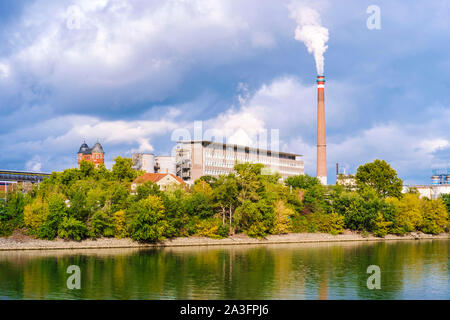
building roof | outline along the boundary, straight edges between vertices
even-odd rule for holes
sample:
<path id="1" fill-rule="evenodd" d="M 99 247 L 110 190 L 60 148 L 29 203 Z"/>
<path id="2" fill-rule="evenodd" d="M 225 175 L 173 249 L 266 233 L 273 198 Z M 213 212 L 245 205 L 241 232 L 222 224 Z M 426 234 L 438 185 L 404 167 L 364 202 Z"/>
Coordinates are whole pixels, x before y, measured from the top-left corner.
<path id="1" fill-rule="evenodd" d="M 146 173 L 136 178 L 133 182 L 134 183 L 145 183 L 149 181 L 156 183 L 168 175 L 172 176 L 175 179 L 180 183 L 182 184 L 186 183 L 181 178 L 169 173 Z"/>
<path id="2" fill-rule="evenodd" d="M 259 153 L 264 154 L 276 154 L 294 157 L 300 157 L 304 155 L 292 153 L 287 152 L 277 151 L 265 149 L 254 147 L 240 145 L 234 144 L 224 143 L 206 140 L 180 140 L 176 142 L 179 143 L 187 144 L 196 143 L 201 143 L 205 146 L 210 146 L 208 145 L 216 146 L 220 146 L 226 148 L 231 148 L 246 149 L 250 151 Z"/>
<path id="3" fill-rule="evenodd" d="M 91 151 L 87 144 L 84 142 L 81 146 L 78 152 L 79 153 L 86 154 L 90 154 L 91 152 Z"/>
<path id="4" fill-rule="evenodd" d="M 104 151 L 100 143 L 98 141 L 91 150 L 91 153 L 103 153 L 104 155 Z"/>

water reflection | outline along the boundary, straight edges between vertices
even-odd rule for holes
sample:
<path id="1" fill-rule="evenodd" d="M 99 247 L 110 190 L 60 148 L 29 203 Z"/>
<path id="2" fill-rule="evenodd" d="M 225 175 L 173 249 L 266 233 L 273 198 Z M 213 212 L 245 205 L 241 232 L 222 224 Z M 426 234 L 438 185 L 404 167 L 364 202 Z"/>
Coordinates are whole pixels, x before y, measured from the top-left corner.
<path id="1" fill-rule="evenodd" d="M 134 249 L 105 249 L 101 250 L 0 252 L 0 298 L 5 299 L 445 299 L 449 299 L 448 276 L 448 240 L 421 241 L 325 243 L 245 246 L 173 248 L 142 250 Z M 66 286 L 67 275 L 66 270 L 69 265 L 79 265 L 82 271 L 81 290 L 69 290 Z M 381 290 L 368 290 L 366 284 L 368 276 L 366 268 L 373 264 L 381 267 Z"/>

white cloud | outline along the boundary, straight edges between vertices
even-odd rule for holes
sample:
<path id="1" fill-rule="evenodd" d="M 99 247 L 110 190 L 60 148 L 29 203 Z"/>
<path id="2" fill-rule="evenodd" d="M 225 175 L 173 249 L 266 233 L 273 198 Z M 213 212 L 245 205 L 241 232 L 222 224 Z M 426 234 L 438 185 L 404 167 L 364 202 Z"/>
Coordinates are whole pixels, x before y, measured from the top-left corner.
<path id="1" fill-rule="evenodd" d="M 142 102 L 146 99 L 160 100 L 166 98 L 169 91 L 180 85 L 185 74 L 197 65 L 205 66 L 205 59 L 210 67 L 227 63 L 231 60 L 244 56 L 254 49 L 266 49 L 274 46 L 276 37 L 272 34 L 278 32 L 280 27 L 274 25 L 274 19 L 268 25 L 268 19 L 247 10 L 247 5 L 240 1 L 198 0 L 143 1 L 103 0 L 95 1 L 75 0 L 68 3 L 40 0 L 26 10 L 21 21 L 15 27 L 14 33 L 19 41 L 14 42 L 18 46 L 7 59 L 20 74 L 33 77 L 41 86 L 49 87 L 60 101 L 66 102 L 72 96 L 83 97 L 98 94 L 108 95 L 104 90 L 110 90 L 114 94 L 120 89 L 126 96 L 123 100 L 130 104 L 135 98 Z M 276 5 L 264 2 L 265 10 Z"/>
<path id="2" fill-rule="evenodd" d="M 10 69 L 9 65 L 0 62 L 0 79 L 5 79 L 9 77 L 10 75 Z"/>
<path id="3" fill-rule="evenodd" d="M 119 149 L 127 153 L 134 151 L 148 152 L 154 149 L 151 143 L 152 138 L 168 136 L 171 131 L 179 127 L 178 123 L 164 119 L 152 121 L 148 120 L 136 121 L 104 121 L 95 117 L 79 116 L 64 116 L 45 121 L 33 127 L 18 130 L 6 135 L 0 135 L 0 144 L 5 145 L 4 152 L 11 152 L 16 154 L 20 151 L 27 155 L 34 155 L 32 159 L 25 164 L 27 170 L 39 171 L 43 168 L 47 170 L 58 170 L 70 167 L 75 163 L 77 149 L 84 139 L 91 144 L 98 140 L 103 144 L 108 160 L 116 153 L 110 151 Z M 69 158 L 65 155 L 74 155 Z"/>
<path id="4" fill-rule="evenodd" d="M 41 172 L 42 166 L 40 156 L 36 155 L 30 160 L 26 163 L 25 167 L 27 171 L 37 172 Z"/>

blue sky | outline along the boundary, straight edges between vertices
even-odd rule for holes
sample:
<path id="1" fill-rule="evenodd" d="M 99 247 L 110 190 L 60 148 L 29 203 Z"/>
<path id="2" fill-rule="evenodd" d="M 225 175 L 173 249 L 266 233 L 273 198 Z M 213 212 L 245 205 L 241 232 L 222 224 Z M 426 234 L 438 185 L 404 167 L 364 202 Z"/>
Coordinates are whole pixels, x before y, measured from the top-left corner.
<path id="1" fill-rule="evenodd" d="M 106 152 L 107 166 L 111 166 L 114 156 L 129 156 L 137 150 L 162 154 L 170 154 L 177 134 L 184 129 L 192 131 L 194 121 L 203 121 L 203 129 L 216 129 L 235 142 L 250 142 L 252 137 L 265 130 L 279 129 L 280 149 L 304 155 L 306 173 L 315 173 L 315 127 L 316 99 L 314 59 L 302 43 L 294 39 L 296 23 L 290 16 L 289 6 L 293 1 L 251 0 L 175 0 L 165 1 L 131 0 L 76 0 L 66 1 L 31 0 L 27 1 L 1 1 L 0 6 L 0 169 L 53 171 L 76 166 L 76 153 L 84 138 L 90 146 L 99 139 Z M 329 30 L 328 49 L 325 54 L 327 132 L 329 182 L 335 181 L 335 163 L 339 162 L 349 172 L 354 172 L 359 165 L 377 158 L 387 160 L 407 183 L 428 183 L 432 168 L 450 167 L 450 19 L 450 3 L 446 1 L 374 1 L 354 0 L 320 1 L 294 1 L 317 10 L 321 14 L 322 25 Z M 366 26 L 367 6 L 377 4 L 381 11 L 381 30 L 369 30 Z"/>

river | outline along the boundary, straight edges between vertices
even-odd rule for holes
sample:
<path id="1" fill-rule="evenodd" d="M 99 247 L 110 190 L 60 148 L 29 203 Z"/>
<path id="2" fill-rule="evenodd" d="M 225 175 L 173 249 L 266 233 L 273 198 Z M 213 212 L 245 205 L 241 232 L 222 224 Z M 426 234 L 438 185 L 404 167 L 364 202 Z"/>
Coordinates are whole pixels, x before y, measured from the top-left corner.
<path id="1" fill-rule="evenodd" d="M 247 245 L 212 247 L 179 247 L 156 249 L 105 249 L 46 251 L 0 251 L 0 299 L 450 299 L 449 289 L 448 252 L 450 240 L 421 240 L 417 241 L 394 241 L 297 244 Z M 80 289 L 69 289 L 66 282 L 72 274 L 66 273 L 70 265 L 78 266 L 80 271 Z M 378 266 L 380 270 L 380 289 L 368 289 L 367 280 L 371 275 L 367 270 L 370 265 Z"/>

